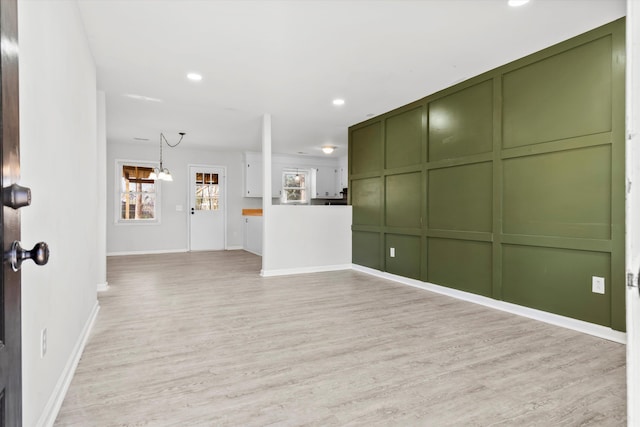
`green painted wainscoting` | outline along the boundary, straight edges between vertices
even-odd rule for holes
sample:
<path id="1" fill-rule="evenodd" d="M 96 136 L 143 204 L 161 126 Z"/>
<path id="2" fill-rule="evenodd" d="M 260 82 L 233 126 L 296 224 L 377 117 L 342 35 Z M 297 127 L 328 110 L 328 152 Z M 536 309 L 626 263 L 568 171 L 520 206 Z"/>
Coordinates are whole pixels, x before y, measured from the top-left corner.
<path id="1" fill-rule="evenodd" d="M 624 107 L 625 27 L 621 19 L 349 128 L 349 164 L 350 202 L 353 206 L 353 260 L 356 264 L 594 323 L 623 331 L 625 326 L 624 281 Z M 604 295 L 591 292 L 591 276 L 605 277 L 606 291 Z"/>

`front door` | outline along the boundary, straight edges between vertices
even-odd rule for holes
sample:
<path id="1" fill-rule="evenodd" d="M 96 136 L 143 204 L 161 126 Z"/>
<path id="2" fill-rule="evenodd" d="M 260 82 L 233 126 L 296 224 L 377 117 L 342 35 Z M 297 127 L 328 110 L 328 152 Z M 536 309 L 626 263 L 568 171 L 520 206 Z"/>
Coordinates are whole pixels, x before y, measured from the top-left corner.
<path id="1" fill-rule="evenodd" d="M 20 169 L 19 160 L 18 70 L 17 39 L 17 13 L 16 0 L 7 1 L 3 0 L 0 3 L 0 27 L 1 53 L 0 70 L 1 86 L 0 139 L 2 162 L 2 184 L 4 205 L 0 218 L 2 229 L 2 245 L 4 254 L 9 252 L 14 241 L 20 240 L 20 216 L 17 210 L 6 205 L 5 194 L 11 185 L 17 183 Z M 4 261 L 0 283 L 0 360 L 0 426 L 20 426 L 22 420 L 21 397 L 21 281 L 20 272 L 15 272 L 8 263 Z"/>
<path id="2" fill-rule="evenodd" d="M 226 200 L 225 193 L 225 167 L 189 166 L 190 184 L 190 210 L 189 214 L 190 222 L 190 251 L 224 250 L 226 238 L 225 233 Z"/>

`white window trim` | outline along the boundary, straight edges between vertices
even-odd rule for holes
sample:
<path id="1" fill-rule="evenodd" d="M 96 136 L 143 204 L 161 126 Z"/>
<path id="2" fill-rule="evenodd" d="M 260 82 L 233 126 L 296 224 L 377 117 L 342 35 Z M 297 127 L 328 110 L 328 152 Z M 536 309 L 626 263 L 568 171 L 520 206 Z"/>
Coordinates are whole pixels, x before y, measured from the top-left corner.
<path id="1" fill-rule="evenodd" d="M 311 169 L 287 168 L 283 168 L 282 173 L 281 182 L 282 194 L 280 199 L 282 204 L 291 205 L 307 205 L 311 203 L 311 187 L 310 183 L 311 179 Z M 305 174 L 305 186 L 303 187 L 305 191 L 307 196 L 305 202 L 297 201 L 286 201 L 285 178 L 285 174 L 290 174 L 292 173 Z"/>
<path id="2" fill-rule="evenodd" d="M 114 188 L 114 224 L 121 226 L 153 226 L 161 224 L 161 181 L 156 179 L 155 186 L 156 197 L 155 208 L 155 218 L 153 219 L 125 220 L 120 218 L 120 182 L 123 164 L 129 165 L 156 168 L 158 167 L 157 162 L 153 162 L 138 160 L 115 159 Z"/>

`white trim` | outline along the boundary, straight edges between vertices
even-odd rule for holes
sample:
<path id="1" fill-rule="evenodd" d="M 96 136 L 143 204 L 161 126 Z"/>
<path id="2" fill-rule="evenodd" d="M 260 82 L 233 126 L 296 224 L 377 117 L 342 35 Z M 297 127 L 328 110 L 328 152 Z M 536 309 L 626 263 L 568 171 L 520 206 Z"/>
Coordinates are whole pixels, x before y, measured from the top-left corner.
<path id="1" fill-rule="evenodd" d="M 627 409 L 627 426 L 640 426 L 640 408 L 638 404 L 640 400 L 640 297 L 638 293 L 638 270 L 640 266 L 640 193 L 639 189 L 640 181 L 640 136 L 638 132 L 640 128 L 640 80 L 637 76 L 640 72 L 640 3 L 635 0 L 627 0 L 626 27 L 626 86 L 625 90 L 626 112 L 625 176 L 626 181 L 625 216 L 625 260 L 626 278 L 630 275 L 636 286 L 631 287 L 627 285 L 625 303 L 626 309 L 627 349 L 626 359 Z"/>
<path id="2" fill-rule="evenodd" d="M 226 250 L 232 251 L 235 250 L 243 250 L 244 248 L 243 246 L 239 245 L 237 246 L 230 246 L 226 247 Z"/>
<path id="3" fill-rule="evenodd" d="M 626 333 L 620 332 L 607 327 L 559 315 L 506 302 L 462 291 L 388 273 L 362 266 L 353 264 L 353 270 L 361 272 L 410 286 L 452 297 L 510 313 L 584 333 L 626 345 Z"/>
<path id="4" fill-rule="evenodd" d="M 62 373 L 61 374 L 51 395 L 36 425 L 39 427 L 49 427 L 53 426 L 75 372 L 96 319 L 100 308 L 98 301 L 96 301 L 84 327 L 79 336 Z"/>
<path id="5" fill-rule="evenodd" d="M 107 291 L 109 290 L 109 286 L 108 282 L 104 282 L 106 283 L 99 283 L 97 286 L 97 292 L 102 292 Z"/>
<path id="6" fill-rule="evenodd" d="M 245 251 L 258 256 L 262 256 L 262 254 L 255 251 L 253 251 L 247 248 L 241 248 Z"/>
<path id="7" fill-rule="evenodd" d="M 107 253 L 107 256 L 112 256 L 135 255 L 147 255 L 158 254 L 179 253 L 189 252 L 186 248 L 181 248 L 179 249 L 153 250 L 149 251 L 150 250 L 136 251 L 131 251 L 113 252 Z"/>
<path id="8" fill-rule="evenodd" d="M 309 267 L 305 267 L 285 269 L 265 270 L 261 270 L 260 275 L 263 277 L 268 277 L 288 275 L 301 274 L 315 273 L 320 272 L 326 272 L 342 270 L 347 270 L 352 269 L 352 264 L 340 264 L 338 265 L 315 266 Z"/>

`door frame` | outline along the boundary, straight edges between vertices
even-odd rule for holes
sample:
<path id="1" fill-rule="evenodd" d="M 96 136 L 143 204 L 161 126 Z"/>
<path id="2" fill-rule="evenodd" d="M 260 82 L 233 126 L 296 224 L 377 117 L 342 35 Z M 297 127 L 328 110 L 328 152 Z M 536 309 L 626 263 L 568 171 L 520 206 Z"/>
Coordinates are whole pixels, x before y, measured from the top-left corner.
<path id="1" fill-rule="evenodd" d="M 631 426 L 640 424 L 640 408 L 637 403 L 640 397 L 640 242 L 640 98 L 638 91 L 640 87 L 640 79 L 638 75 L 640 68 L 640 4 L 633 0 L 627 0 L 626 37 L 626 117 L 626 216 L 625 220 L 626 240 L 626 263 L 627 285 L 626 294 L 627 378 L 627 423 Z"/>
<path id="2" fill-rule="evenodd" d="M 223 170 L 224 186 L 222 197 L 223 209 L 222 209 L 224 218 L 223 219 L 224 237 L 223 235 L 224 249 L 226 251 L 228 247 L 227 242 L 227 225 L 228 221 L 227 218 L 228 214 L 227 205 L 227 166 L 223 165 L 192 164 L 191 164 L 187 164 L 187 210 L 186 208 L 187 216 L 187 250 L 191 252 L 191 191 L 192 191 L 191 184 L 191 177 L 190 173 L 192 167 L 198 167 L 215 169 L 219 169 Z"/>
<path id="3" fill-rule="evenodd" d="M 18 6 L 15 0 L 1 0 L 0 9 L 0 34 L 2 38 L 2 46 L 0 70 L 1 86 L 0 92 L 2 105 L 0 111 L 2 125 L 0 139 L 0 159 L 3 165 L 1 187 L 6 188 L 20 181 L 20 155 L 19 81 L 18 34 Z M 1 323 L 3 343 L 0 347 L 1 360 L 3 367 L 3 377 L 1 383 L 4 394 L 0 409 L 0 425 L 10 427 L 22 425 L 22 345 L 21 314 L 21 271 L 13 271 L 6 261 L 2 265 L 2 289 L 3 293 L 1 314 L 3 318 Z M 0 216 L 0 225 L 2 229 L 2 250 L 4 255 L 11 249 L 13 241 L 20 241 L 21 229 L 20 214 L 17 209 L 2 205 Z"/>

